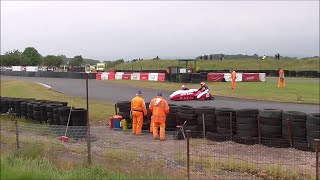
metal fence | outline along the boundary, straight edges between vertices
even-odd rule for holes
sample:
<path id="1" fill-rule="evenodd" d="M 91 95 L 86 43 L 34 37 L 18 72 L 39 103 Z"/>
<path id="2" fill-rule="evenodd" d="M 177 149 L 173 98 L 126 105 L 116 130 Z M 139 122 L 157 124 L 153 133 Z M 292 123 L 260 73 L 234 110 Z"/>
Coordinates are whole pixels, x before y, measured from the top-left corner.
<path id="1" fill-rule="evenodd" d="M 318 179 L 319 175 L 318 172 L 319 168 L 318 161 L 319 142 L 317 142 L 315 152 L 303 151 L 291 148 L 280 148 L 268 147 L 261 144 L 261 140 L 249 145 L 240 142 L 243 141 L 251 141 L 247 139 L 238 139 L 232 132 L 235 127 L 232 121 L 232 115 L 229 114 L 231 120 L 228 124 L 230 128 L 230 136 L 225 139 L 220 139 L 217 137 L 209 137 L 203 138 L 207 133 L 203 124 L 203 130 L 195 131 L 186 131 L 186 139 L 178 140 L 174 140 L 171 132 L 167 132 L 167 141 L 154 140 L 150 132 L 146 131 L 140 136 L 132 135 L 130 130 L 126 131 L 110 129 L 107 125 L 101 124 L 90 127 L 90 136 L 85 126 L 72 126 L 68 127 L 68 131 L 65 135 L 66 126 L 41 124 L 31 123 L 22 119 L 11 116 L 9 118 L 1 119 L 1 148 L 3 152 L 18 149 L 23 152 L 31 148 L 36 153 L 41 153 L 56 163 L 77 164 L 85 164 L 100 165 L 113 171 L 130 175 L 134 178 L 143 175 L 148 177 L 177 179 L 212 179 L 216 178 L 229 179 L 238 179 L 252 177 L 257 177 L 264 178 L 270 175 L 275 179 L 281 178 L 282 173 L 286 173 L 285 177 L 289 179 Z M 65 143 L 61 137 L 66 135 L 69 140 Z M 282 140 L 278 142 L 273 141 L 273 143 L 283 144 Z M 37 146 L 41 149 L 37 151 Z"/>

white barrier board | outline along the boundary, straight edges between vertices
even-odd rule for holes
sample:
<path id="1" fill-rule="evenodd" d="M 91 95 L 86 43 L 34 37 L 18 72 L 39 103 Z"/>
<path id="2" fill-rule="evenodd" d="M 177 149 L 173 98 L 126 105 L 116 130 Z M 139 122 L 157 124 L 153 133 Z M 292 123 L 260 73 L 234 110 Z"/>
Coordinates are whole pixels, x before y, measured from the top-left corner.
<path id="1" fill-rule="evenodd" d="M 132 74 L 131 75 L 131 80 L 140 80 L 140 73 L 134 73 Z"/>
<path id="2" fill-rule="evenodd" d="M 148 80 L 151 81 L 158 81 L 158 73 L 149 73 Z"/>
<path id="3" fill-rule="evenodd" d="M 108 74 L 110 73 L 104 72 L 101 74 L 101 80 L 108 80 Z"/>
<path id="4" fill-rule="evenodd" d="M 231 73 L 224 73 L 224 77 L 225 81 L 231 81 Z M 236 82 L 238 82 L 242 81 L 242 73 L 236 73 Z"/>

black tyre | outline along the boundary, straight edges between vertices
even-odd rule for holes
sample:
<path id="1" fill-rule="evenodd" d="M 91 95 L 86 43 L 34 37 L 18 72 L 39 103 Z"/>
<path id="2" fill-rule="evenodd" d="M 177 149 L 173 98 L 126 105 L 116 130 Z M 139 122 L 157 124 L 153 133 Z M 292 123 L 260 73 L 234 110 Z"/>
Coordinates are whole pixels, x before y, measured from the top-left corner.
<path id="1" fill-rule="evenodd" d="M 194 114 L 184 114 L 179 112 L 178 114 L 178 118 L 179 118 L 183 120 L 191 121 L 195 122 L 196 120 L 196 115 Z"/>
<path id="2" fill-rule="evenodd" d="M 191 106 L 185 105 L 180 106 L 178 108 L 178 112 L 184 114 L 195 114 L 195 109 Z"/>
<path id="3" fill-rule="evenodd" d="M 217 133 L 220 134 L 229 134 L 230 135 L 231 130 L 230 129 L 217 127 Z"/>
<path id="4" fill-rule="evenodd" d="M 257 137 L 258 136 L 257 129 L 252 129 L 248 131 L 241 131 L 237 130 L 237 135 L 241 137 Z"/>
<path id="5" fill-rule="evenodd" d="M 282 124 L 282 119 L 280 118 L 281 119 L 276 118 L 264 117 L 260 117 L 259 120 L 261 125 L 277 126 L 280 126 L 281 128 Z"/>
<path id="6" fill-rule="evenodd" d="M 209 132 L 207 132 L 206 135 L 206 139 L 214 141 L 219 142 L 229 141 L 230 139 L 230 134 L 220 134 Z"/>
<path id="7" fill-rule="evenodd" d="M 258 142 L 258 138 L 254 137 L 243 137 L 236 135 L 233 137 L 233 141 L 237 143 L 242 144 L 251 145 L 258 144 L 259 140 Z"/>
<path id="8" fill-rule="evenodd" d="M 259 110 L 259 116 L 265 118 L 270 118 L 281 119 L 283 110 L 279 109 L 262 109 L 264 110 Z"/>
<path id="9" fill-rule="evenodd" d="M 311 124 L 320 126 L 320 113 L 310 113 L 312 114 L 308 114 L 307 117 L 307 121 L 310 125 Z"/>
<path id="10" fill-rule="evenodd" d="M 213 107 L 207 106 L 203 106 L 201 107 L 195 108 L 195 113 L 199 115 L 204 114 L 214 114 L 215 110 L 215 108 Z"/>

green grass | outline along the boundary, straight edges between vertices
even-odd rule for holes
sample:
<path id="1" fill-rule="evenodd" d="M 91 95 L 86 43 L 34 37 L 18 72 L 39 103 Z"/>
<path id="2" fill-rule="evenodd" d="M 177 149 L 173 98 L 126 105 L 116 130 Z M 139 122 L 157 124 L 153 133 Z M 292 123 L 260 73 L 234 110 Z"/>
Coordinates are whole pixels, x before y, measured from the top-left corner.
<path id="1" fill-rule="evenodd" d="M 49 90 L 41 85 L 32 82 L 11 80 L 1 80 L 1 96 L 4 97 L 30 98 L 35 98 L 37 99 L 50 100 L 67 102 L 77 108 L 86 108 L 86 100 L 80 97 L 67 96 L 53 90 Z M 90 121 L 96 122 L 101 121 L 108 122 L 107 120 L 111 115 L 115 113 L 114 110 L 114 104 L 93 100 L 89 100 L 89 115 Z"/>
<path id="2" fill-rule="evenodd" d="M 320 61 L 319 59 L 313 58 L 314 59 L 302 60 L 270 60 L 272 59 L 258 61 L 253 59 L 239 60 L 227 60 L 221 61 L 217 60 L 207 61 L 202 60 L 198 61 L 196 66 L 203 70 L 228 70 L 232 69 L 239 70 L 276 70 L 280 67 L 286 70 L 297 70 L 295 71 L 304 70 L 308 70 L 319 71 Z M 143 60 L 145 61 L 129 62 L 120 64 L 115 66 L 108 67 L 109 69 L 124 70 L 164 70 L 168 67 L 173 66 L 178 66 L 178 60 Z M 185 67 L 185 63 L 181 61 L 180 67 Z"/>
<path id="3" fill-rule="evenodd" d="M 205 157 L 207 158 L 201 158 L 194 156 L 190 156 L 190 166 L 191 170 L 196 169 L 200 166 L 206 170 L 210 172 L 216 173 L 228 171 L 233 172 L 245 173 L 249 174 L 254 175 L 263 179 L 281 179 L 286 180 L 288 179 L 293 180 L 297 180 L 306 179 L 315 180 L 315 176 L 314 176 L 312 171 L 298 170 L 291 169 L 287 167 L 276 165 L 259 165 L 245 161 L 236 159 L 223 159 L 211 157 L 211 158 Z M 177 152 L 175 158 L 176 161 L 180 164 L 186 164 L 187 159 L 186 155 L 181 154 L 181 152 Z"/>
<path id="4" fill-rule="evenodd" d="M 222 96 L 240 98 L 249 99 L 264 100 L 280 102 L 302 103 L 315 104 L 319 104 L 319 82 L 293 82 L 287 83 L 287 87 L 279 89 L 277 87 L 277 82 L 240 82 L 236 83 L 236 89 L 232 90 L 230 82 L 207 82 L 208 87 L 213 94 L 217 96 Z M 177 90 L 181 88 L 182 83 L 164 82 L 142 81 L 134 81 L 116 80 L 114 81 L 103 81 L 106 83 L 114 83 L 125 84 L 138 87 L 145 88 L 149 88 L 172 92 Z M 184 84 L 191 88 L 199 88 L 199 84 Z"/>
<path id="5" fill-rule="evenodd" d="M 161 177 L 153 176 L 137 176 L 127 175 L 121 172 L 115 173 L 105 169 L 99 166 L 87 167 L 81 167 L 74 169 L 70 170 L 66 170 L 62 169 L 56 167 L 52 164 L 47 159 L 39 157 L 33 158 L 27 158 L 17 157 L 13 155 L 5 155 L 1 157 L 1 179 L 29 179 L 27 180 L 36 179 L 88 179 L 149 179 L 169 179 Z"/>

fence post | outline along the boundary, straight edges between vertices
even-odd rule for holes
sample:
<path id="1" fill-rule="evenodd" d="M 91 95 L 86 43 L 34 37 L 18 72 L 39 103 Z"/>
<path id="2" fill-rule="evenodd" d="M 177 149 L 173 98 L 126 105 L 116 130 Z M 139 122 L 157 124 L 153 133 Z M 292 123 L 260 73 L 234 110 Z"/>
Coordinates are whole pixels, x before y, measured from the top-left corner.
<path id="1" fill-rule="evenodd" d="M 190 180 L 190 156 L 189 145 L 190 133 L 191 131 L 190 130 L 186 130 L 187 136 L 187 174 L 188 180 Z"/>
<path id="2" fill-rule="evenodd" d="M 292 135 L 291 137 L 292 134 L 291 129 L 292 131 L 291 123 L 290 119 L 287 119 L 288 131 L 288 135 L 290 146 L 291 148 L 292 146 Z"/>
<path id="3" fill-rule="evenodd" d="M 205 124 L 204 113 L 202 114 L 203 126 L 203 135 L 205 139 L 206 137 Z"/>
<path id="4" fill-rule="evenodd" d="M 261 144 L 261 135 L 260 122 L 260 116 L 258 113 L 257 117 L 258 123 L 258 139 L 260 146 Z"/>
<path id="5" fill-rule="evenodd" d="M 319 147 L 320 139 L 315 139 L 316 145 L 316 180 L 319 180 Z"/>
<path id="6" fill-rule="evenodd" d="M 233 128 L 232 125 L 233 127 L 232 118 L 232 112 L 230 112 L 230 140 L 233 141 Z"/>
<path id="7" fill-rule="evenodd" d="M 115 104 L 115 114 L 118 115 L 117 108 L 117 104 Z"/>
<path id="8" fill-rule="evenodd" d="M 88 158 L 87 160 L 89 165 L 91 165 L 91 145 L 90 140 L 91 142 L 90 133 L 90 129 L 89 114 L 89 110 L 88 95 L 88 76 L 89 76 L 87 72 L 86 74 L 86 96 L 87 112 L 87 125 L 86 123 L 87 129 L 87 148 Z"/>
<path id="9" fill-rule="evenodd" d="M 15 122 L 16 134 L 16 143 L 17 149 L 21 148 L 19 146 L 19 136 L 18 127 L 18 123 L 17 118 L 15 118 Z M 15 117 L 13 114 L 12 117 Z"/>

